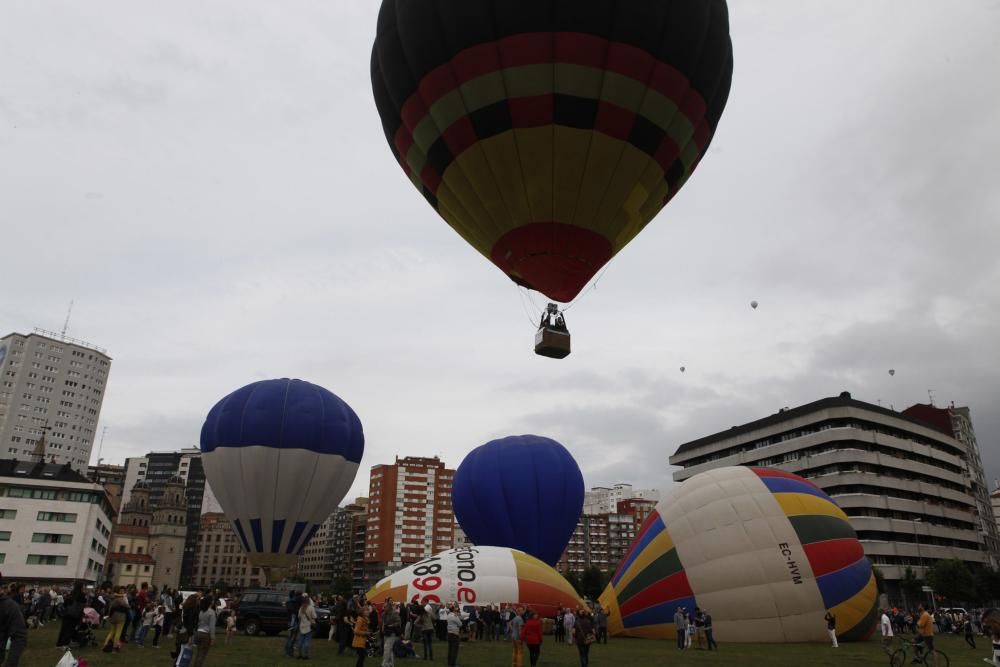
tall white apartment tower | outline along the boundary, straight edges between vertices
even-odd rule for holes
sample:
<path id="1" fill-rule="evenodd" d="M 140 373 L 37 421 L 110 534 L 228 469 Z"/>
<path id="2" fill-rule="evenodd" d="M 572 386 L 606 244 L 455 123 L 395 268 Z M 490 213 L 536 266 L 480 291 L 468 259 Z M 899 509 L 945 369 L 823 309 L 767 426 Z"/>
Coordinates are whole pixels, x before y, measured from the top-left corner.
<path id="1" fill-rule="evenodd" d="M 44 462 L 64 464 L 85 475 L 87 471 L 110 369 L 111 359 L 103 348 L 56 333 L 37 329 L 31 334 L 12 333 L 0 338 L 0 457 L 30 461 L 35 460 L 44 452 Z"/>

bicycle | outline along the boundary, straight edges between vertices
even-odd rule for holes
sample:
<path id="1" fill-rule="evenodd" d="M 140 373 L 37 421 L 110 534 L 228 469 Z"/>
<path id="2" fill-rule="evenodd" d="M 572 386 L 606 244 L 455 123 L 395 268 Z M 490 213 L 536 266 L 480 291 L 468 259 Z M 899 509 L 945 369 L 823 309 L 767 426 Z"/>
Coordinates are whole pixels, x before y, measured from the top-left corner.
<path id="1" fill-rule="evenodd" d="M 929 667 L 935 667 L 934 655 L 937 659 L 937 667 L 950 667 L 950 661 L 948 655 L 937 649 L 930 651 L 926 650 L 922 641 L 908 641 L 904 640 L 900 648 L 891 653 L 890 658 L 890 663 L 891 667 L 904 667 L 909 664 L 907 660 L 909 649 L 914 649 L 914 661 Z"/>

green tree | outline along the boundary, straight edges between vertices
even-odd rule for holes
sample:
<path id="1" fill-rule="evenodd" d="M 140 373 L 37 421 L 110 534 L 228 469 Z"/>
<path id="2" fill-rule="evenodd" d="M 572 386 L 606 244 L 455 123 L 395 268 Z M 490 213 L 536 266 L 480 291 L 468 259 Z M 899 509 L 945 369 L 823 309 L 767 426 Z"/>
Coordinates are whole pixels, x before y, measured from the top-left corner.
<path id="1" fill-rule="evenodd" d="M 330 588 L 333 594 L 342 596 L 348 599 L 353 593 L 353 580 L 349 577 L 342 575 L 331 581 Z"/>
<path id="2" fill-rule="evenodd" d="M 982 567 L 976 569 L 973 573 L 977 595 L 976 602 L 989 604 L 993 604 L 1000 599 L 1000 573 L 989 567 Z"/>
<path id="3" fill-rule="evenodd" d="M 603 590 L 605 583 L 605 577 L 603 572 L 597 567 L 590 567 L 583 572 L 580 578 L 580 585 L 578 589 L 583 596 L 591 600 L 596 600 Z"/>
<path id="4" fill-rule="evenodd" d="M 977 596 L 975 580 L 971 571 L 965 563 L 958 559 L 948 559 L 937 561 L 931 565 L 927 573 L 928 584 L 934 589 L 935 593 L 953 602 L 962 602 L 973 601 Z"/>
<path id="5" fill-rule="evenodd" d="M 885 579 L 884 574 L 880 568 L 873 566 L 872 569 L 873 575 L 875 578 L 879 594 L 882 594 L 886 592 Z"/>
<path id="6" fill-rule="evenodd" d="M 568 583 L 572 586 L 575 591 L 579 594 L 581 589 L 581 583 L 579 575 L 573 571 L 568 571 L 564 576 Z"/>

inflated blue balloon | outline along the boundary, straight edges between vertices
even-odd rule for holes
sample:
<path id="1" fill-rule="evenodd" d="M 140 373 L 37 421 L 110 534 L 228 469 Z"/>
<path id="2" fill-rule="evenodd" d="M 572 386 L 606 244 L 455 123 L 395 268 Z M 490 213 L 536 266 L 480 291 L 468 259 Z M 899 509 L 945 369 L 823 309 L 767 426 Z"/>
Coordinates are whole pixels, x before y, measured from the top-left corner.
<path id="1" fill-rule="evenodd" d="M 584 483 L 581 471 L 570 453 L 563 445 L 549 438 L 532 435 L 521 435 L 495 440 L 479 447 L 466 456 L 454 476 L 452 494 L 453 509 L 460 526 L 474 545 L 517 548 L 551 565 L 556 565 L 573 533 L 582 510 L 584 497 Z"/>
<path id="2" fill-rule="evenodd" d="M 252 383 L 226 396 L 211 409 L 201 430 L 202 459 L 207 481 L 232 524 L 253 565 L 263 567 L 290 567 L 320 526 L 337 507 L 353 483 L 363 455 L 365 438 L 360 420 L 348 404 L 323 387 L 295 379 L 278 379 Z"/>

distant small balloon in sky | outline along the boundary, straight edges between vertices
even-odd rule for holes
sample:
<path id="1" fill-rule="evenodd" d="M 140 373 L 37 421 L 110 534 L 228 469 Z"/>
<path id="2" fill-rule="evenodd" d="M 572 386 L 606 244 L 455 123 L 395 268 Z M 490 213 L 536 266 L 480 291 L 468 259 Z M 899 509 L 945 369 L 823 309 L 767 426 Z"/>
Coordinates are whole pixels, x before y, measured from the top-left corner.
<path id="1" fill-rule="evenodd" d="M 686 367 L 685 366 L 681 366 L 679 370 L 680 370 L 681 373 L 684 373 L 686 371 Z"/>
<path id="2" fill-rule="evenodd" d="M 895 369 L 890 369 L 888 372 L 890 376 L 894 376 L 896 372 Z"/>
<path id="3" fill-rule="evenodd" d="M 759 305 L 758 301 L 754 300 L 755 301 L 751 301 L 750 306 L 755 310 L 757 309 Z"/>

